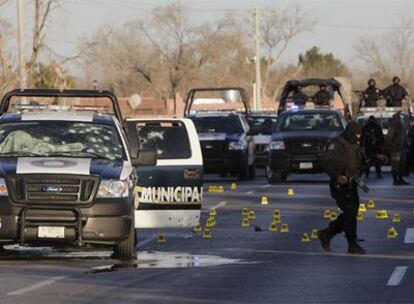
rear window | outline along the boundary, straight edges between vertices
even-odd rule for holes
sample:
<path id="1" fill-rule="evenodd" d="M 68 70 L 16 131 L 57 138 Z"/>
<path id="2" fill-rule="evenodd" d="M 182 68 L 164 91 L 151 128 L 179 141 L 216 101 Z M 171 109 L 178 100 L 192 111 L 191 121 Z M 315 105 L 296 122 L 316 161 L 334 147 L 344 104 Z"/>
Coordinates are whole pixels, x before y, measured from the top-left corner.
<path id="1" fill-rule="evenodd" d="M 220 133 L 235 134 L 239 134 L 243 133 L 243 127 L 240 120 L 238 116 L 226 116 L 222 117 L 218 116 L 216 117 L 196 117 L 192 118 L 198 133 Z"/>
<path id="2" fill-rule="evenodd" d="M 290 113 L 283 116 L 278 119 L 277 126 L 277 131 L 304 131 L 308 130 L 315 131 L 342 131 L 343 127 L 339 116 L 335 113 L 319 113 L 315 112 L 309 113 L 302 113 Z"/>
<path id="3" fill-rule="evenodd" d="M 150 122 L 139 122 L 137 125 L 137 129 L 139 138 L 140 148 L 144 150 L 156 150 L 157 152 L 158 159 L 185 159 L 191 157 L 191 148 L 187 131 L 185 125 L 181 122 L 162 122 L 152 121 Z"/>

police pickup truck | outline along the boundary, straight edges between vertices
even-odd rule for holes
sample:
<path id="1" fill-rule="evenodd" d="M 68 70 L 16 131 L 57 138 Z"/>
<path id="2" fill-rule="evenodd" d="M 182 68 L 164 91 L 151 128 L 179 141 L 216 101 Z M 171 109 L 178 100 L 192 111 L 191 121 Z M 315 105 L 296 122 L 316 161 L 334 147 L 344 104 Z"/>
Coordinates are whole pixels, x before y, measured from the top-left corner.
<path id="1" fill-rule="evenodd" d="M 269 148 L 269 157 L 265 172 L 269 183 L 282 182 L 286 180 L 288 175 L 292 173 L 320 173 L 324 171 L 321 165 L 321 162 L 327 150 L 330 140 L 344 130 L 346 122 L 341 113 L 337 110 L 325 109 L 304 109 L 300 110 L 286 111 L 279 115 Z"/>
<path id="2" fill-rule="evenodd" d="M 186 99 L 185 116 L 193 121 L 196 127 L 202 151 L 204 168 L 204 173 L 213 173 L 218 174 L 222 177 L 226 177 L 229 173 L 232 176 L 238 176 L 240 180 L 254 179 L 256 166 L 255 161 L 255 144 L 247 119 L 249 111 L 244 90 L 240 88 L 199 88 L 190 90 Z M 239 106 L 245 108 L 242 113 L 232 110 L 232 106 Z"/>
<path id="3" fill-rule="evenodd" d="M 249 115 L 248 121 L 250 128 L 250 133 L 253 135 L 255 144 L 255 162 L 257 168 L 265 168 L 267 163 L 268 157 L 268 146 L 271 140 L 272 134 L 276 124 L 277 120 L 276 114 L 264 112 L 254 112 Z"/>
<path id="4" fill-rule="evenodd" d="M 128 132 L 137 131 L 138 145 L 141 150 L 154 150 L 158 153 L 156 166 L 138 167 L 137 172 L 138 178 L 137 185 L 135 223 L 136 228 L 184 228 L 193 227 L 199 224 L 203 193 L 203 163 L 200 145 L 193 122 L 188 119 L 138 119 L 132 118 L 126 120 Z"/>
<path id="5" fill-rule="evenodd" d="M 135 232 L 134 223 L 135 219 L 133 190 L 136 182 L 136 174 L 134 167 L 142 165 L 153 165 L 156 161 L 155 151 L 138 151 L 137 145 L 129 144 L 124 132 L 122 115 L 116 96 L 110 91 L 76 90 L 22 90 L 18 89 L 3 96 L 0 107 L 0 246 L 17 243 L 23 246 L 44 246 L 65 247 L 90 245 L 112 247 L 116 258 L 126 260 L 134 256 Z M 101 106 L 101 101 L 109 102 L 109 106 Z M 109 107 L 112 114 L 103 114 Z"/>

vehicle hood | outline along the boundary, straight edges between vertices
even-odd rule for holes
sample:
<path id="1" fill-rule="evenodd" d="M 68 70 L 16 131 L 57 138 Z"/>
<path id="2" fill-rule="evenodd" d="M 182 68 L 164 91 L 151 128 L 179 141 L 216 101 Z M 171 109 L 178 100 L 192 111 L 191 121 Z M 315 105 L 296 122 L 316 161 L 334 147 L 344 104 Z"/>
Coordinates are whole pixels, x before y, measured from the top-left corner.
<path id="1" fill-rule="evenodd" d="M 272 139 L 273 141 L 278 140 L 301 139 L 330 139 L 335 137 L 339 135 L 341 133 L 337 131 L 289 131 L 287 132 L 281 132 L 273 133 L 272 135 Z"/>
<path id="2" fill-rule="evenodd" d="M 208 133 L 199 133 L 198 136 L 200 141 L 237 141 L 241 138 L 243 134 L 234 134 L 220 133 L 210 132 Z"/>
<path id="3" fill-rule="evenodd" d="M 96 159 L 86 158 L 51 157 L 9 157 L 7 158 L 0 158 L 0 175 L 4 177 L 9 175 L 20 174 L 63 174 L 86 175 L 96 175 L 101 177 L 101 179 L 126 179 L 132 171 L 132 167 L 127 161 L 116 161 Z"/>

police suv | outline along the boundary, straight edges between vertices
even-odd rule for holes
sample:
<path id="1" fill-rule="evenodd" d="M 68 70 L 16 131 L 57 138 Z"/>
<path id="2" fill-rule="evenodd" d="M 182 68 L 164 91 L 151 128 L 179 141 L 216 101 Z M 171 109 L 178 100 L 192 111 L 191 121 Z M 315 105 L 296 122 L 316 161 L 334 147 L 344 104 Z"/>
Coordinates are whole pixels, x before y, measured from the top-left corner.
<path id="1" fill-rule="evenodd" d="M 192 121 L 188 119 L 126 119 L 128 132 L 136 132 L 140 150 L 154 150 L 158 153 L 156 166 L 138 167 L 137 196 L 135 201 L 136 207 L 136 228 L 184 228 L 193 227 L 199 224 L 203 193 L 203 163 L 201 149 L 196 130 Z"/>
<path id="2" fill-rule="evenodd" d="M 128 143 L 124 133 L 122 116 L 116 96 L 108 91 L 76 90 L 15 90 L 5 95 L 0 103 L 0 245 L 18 243 L 23 246 L 48 246 L 63 247 L 91 245 L 113 247 L 115 257 L 123 260 L 130 259 L 134 254 L 135 234 L 134 189 L 136 181 L 135 166 L 155 164 L 156 156 L 154 151 L 138 152 L 138 146 Z M 110 102 L 108 106 L 102 106 L 101 101 Z M 111 114 L 104 114 L 110 108 Z"/>
<path id="3" fill-rule="evenodd" d="M 255 161 L 255 143 L 247 121 L 248 113 L 248 109 L 247 102 L 244 90 L 240 88 L 199 88 L 190 90 L 186 102 L 185 115 L 193 121 L 197 130 L 203 157 L 204 173 L 218 173 L 221 177 L 225 177 L 229 174 L 232 176 L 238 176 L 240 180 L 254 179 L 256 166 Z M 237 104 L 244 108 L 243 113 L 231 110 L 232 105 Z M 201 107 L 201 110 L 194 110 L 197 106 Z"/>

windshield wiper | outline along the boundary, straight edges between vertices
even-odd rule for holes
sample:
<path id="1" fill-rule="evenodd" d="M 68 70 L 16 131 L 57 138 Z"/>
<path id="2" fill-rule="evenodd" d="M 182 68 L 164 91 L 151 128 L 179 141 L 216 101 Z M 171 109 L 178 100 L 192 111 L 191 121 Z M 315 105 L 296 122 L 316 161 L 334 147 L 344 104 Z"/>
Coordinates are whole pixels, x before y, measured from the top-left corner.
<path id="1" fill-rule="evenodd" d="M 0 153 L 0 157 L 5 156 L 9 156 L 22 157 L 27 156 L 42 157 L 46 155 L 43 155 L 35 153 L 28 151 L 18 151 L 20 152 L 15 151 L 12 151 L 8 152 Z"/>
<path id="2" fill-rule="evenodd" d="M 72 152 L 66 151 L 68 152 L 62 152 L 50 154 L 47 154 L 47 156 L 52 157 L 66 156 L 75 157 L 89 157 L 103 159 L 110 159 L 94 152 L 84 151 L 70 151 Z"/>

